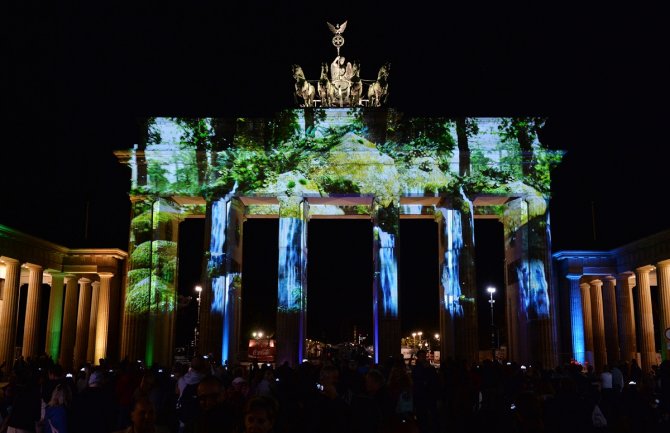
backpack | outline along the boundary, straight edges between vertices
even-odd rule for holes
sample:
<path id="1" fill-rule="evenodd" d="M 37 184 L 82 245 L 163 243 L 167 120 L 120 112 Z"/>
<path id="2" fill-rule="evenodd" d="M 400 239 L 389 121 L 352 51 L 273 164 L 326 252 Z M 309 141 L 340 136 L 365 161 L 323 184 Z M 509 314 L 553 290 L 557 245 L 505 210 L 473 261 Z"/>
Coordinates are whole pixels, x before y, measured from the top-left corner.
<path id="1" fill-rule="evenodd" d="M 176 405 L 176 414 L 179 421 L 185 424 L 195 419 L 199 409 L 199 403 L 197 393 L 197 389 L 198 383 L 194 384 L 188 384 L 183 391 L 177 400 Z"/>

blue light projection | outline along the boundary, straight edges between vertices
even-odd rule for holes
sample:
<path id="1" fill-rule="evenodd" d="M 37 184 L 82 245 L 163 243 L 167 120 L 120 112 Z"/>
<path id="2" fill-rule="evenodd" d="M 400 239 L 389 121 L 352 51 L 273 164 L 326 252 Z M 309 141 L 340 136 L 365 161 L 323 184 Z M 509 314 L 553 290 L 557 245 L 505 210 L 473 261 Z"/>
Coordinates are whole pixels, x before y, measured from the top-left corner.
<path id="1" fill-rule="evenodd" d="M 376 237 L 379 241 L 380 282 L 383 295 L 382 304 L 382 310 L 385 316 L 397 317 L 398 313 L 398 272 L 397 261 L 395 255 L 395 235 L 384 232 L 381 228 L 375 226 Z"/>
<path id="2" fill-rule="evenodd" d="M 293 311 L 296 312 L 301 310 L 302 304 L 301 242 L 303 229 L 303 222 L 301 219 L 292 217 L 281 217 L 279 220 L 279 260 L 278 283 L 278 310 L 285 312 Z"/>
<path id="3" fill-rule="evenodd" d="M 442 208 L 436 209 L 442 214 L 443 224 L 443 237 L 445 244 L 444 259 L 442 264 L 441 283 L 444 289 L 444 303 L 451 317 L 459 316 L 463 316 L 463 308 L 459 301 L 461 294 L 461 289 L 459 279 L 459 263 L 460 253 L 463 246 L 461 216 L 460 212 L 452 209 Z"/>
<path id="4" fill-rule="evenodd" d="M 538 259 L 532 259 L 527 263 L 523 263 L 518 266 L 516 271 L 519 283 L 520 297 L 522 306 L 528 319 L 545 318 L 549 318 L 549 305 L 548 286 L 545 274 L 545 270 L 543 261 Z"/>
<path id="5" fill-rule="evenodd" d="M 579 277 L 573 277 L 574 280 L 570 280 L 570 307 L 573 355 L 574 359 L 580 363 L 584 363 L 586 359 L 585 354 L 584 328 L 583 317 L 581 290 L 579 286 Z"/>
<path id="6" fill-rule="evenodd" d="M 209 273 L 212 278 L 211 283 L 212 292 L 211 311 L 222 315 L 224 319 L 222 341 L 222 360 L 226 360 L 229 354 L 231 335 L 233 328 L 234 305 L 231 301 L 230 292 L 234 292 L 236 281 L 240 280 L 240 273 L 230 273 L 227 268 L 226 233 L 227 223 L 230 219 L 232 203 L 231 198 L 236 192 L 237 184 L 228 194 L 212 203 L 212 209 L 209 257 L 208 266 Z"/>

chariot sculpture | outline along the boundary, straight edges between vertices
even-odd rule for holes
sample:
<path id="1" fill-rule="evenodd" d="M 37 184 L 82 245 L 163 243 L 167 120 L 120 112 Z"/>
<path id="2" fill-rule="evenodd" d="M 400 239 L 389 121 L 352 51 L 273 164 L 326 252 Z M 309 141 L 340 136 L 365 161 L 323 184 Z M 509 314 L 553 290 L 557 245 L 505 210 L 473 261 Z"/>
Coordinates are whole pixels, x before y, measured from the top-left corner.
<path id="1" fill-rule="evenodd" d="M 342 24 L 335 24 L 327 23 L 328 27 L 334 35 L 331 42 L 337 48 L 337 55 L 330 65 L 325 62 L 321 64 L 321 72 L 319 80 L 307 80 L 303 71 L 299 65 L 292 65 L 293 77 L 295 81 L 295 98 L 298 105 L 302 107 L 352 107 L 363 106 L 378 107 L 384 105 L 388 97 L 388 80 L 390 69 L 390 62 L 382 65 L 375 80 L 368 80 L 360 78 L 360 64 L 356 62 L 347 62 L 344 56 L 340 55 L 340 49 L 344 44 L 344 39 L 342 35 L 347 25 L 346 21 Z"/>

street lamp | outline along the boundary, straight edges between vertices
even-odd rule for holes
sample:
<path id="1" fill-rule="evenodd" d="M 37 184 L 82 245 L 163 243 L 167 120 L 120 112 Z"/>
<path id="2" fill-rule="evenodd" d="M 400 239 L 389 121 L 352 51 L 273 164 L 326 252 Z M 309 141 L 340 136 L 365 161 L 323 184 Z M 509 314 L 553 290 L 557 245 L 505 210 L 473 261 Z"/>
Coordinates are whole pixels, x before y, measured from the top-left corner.
<path id="1" fill-rule="evenodd" d="M 413 349 L 416 345 L 416 338 L 417 334 L 418 333 L 414 332 L 412 334 L 412 343 Z"/>
<path id="2" fill-rule="evenodd" d="M 195 289 L 197 293 L 197 321 L 196 326 L 194 332 L 194 352 L 197 353 L 198 341 L 199 334 L 200 318 L 201 300 L 202 286 L 196 284 Z"/>
<path id="3" fill-rule="evenodd" d="M 488 302 L 490 303 L 491 319 L 491 343 L 492 359 L 494 362 L 496 358 L 495 354 L 496 346 L 495 330 L 494 313 L 494 305 L 495 301 L 493 297 L 496 291 L 495 287 L 490 286 L 485 290 L 490 294 L 490 298 Z"/>

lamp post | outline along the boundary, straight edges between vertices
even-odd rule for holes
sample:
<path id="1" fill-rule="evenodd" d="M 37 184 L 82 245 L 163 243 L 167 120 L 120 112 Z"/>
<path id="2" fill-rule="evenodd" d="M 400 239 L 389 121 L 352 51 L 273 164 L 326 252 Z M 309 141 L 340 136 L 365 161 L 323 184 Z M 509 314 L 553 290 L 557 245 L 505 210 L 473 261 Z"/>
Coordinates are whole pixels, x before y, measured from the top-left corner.
<path id="1" fill-rule="evenodd" d="M 495 301 L 493 297 L 496 291 L 495 287 L 490 286 L 486 289 L 490 296 L 489 303 L 490 303 L 491 319 L 491 343 L 492 359 L 494 362 L 496 358 L 495 354 L 496 348 L 495 328 L 494 315 L 494 305 Z"/>
<path id="2" fill-rule="evenodd" d="M 200 318 L 201 300 L 202 286 L 196 284 L 195 289 L 197 293 L 197 319 L 196 326 L 194 332 L 194 354 L 198 352 L 198 342 L 199 334 Z"/>

